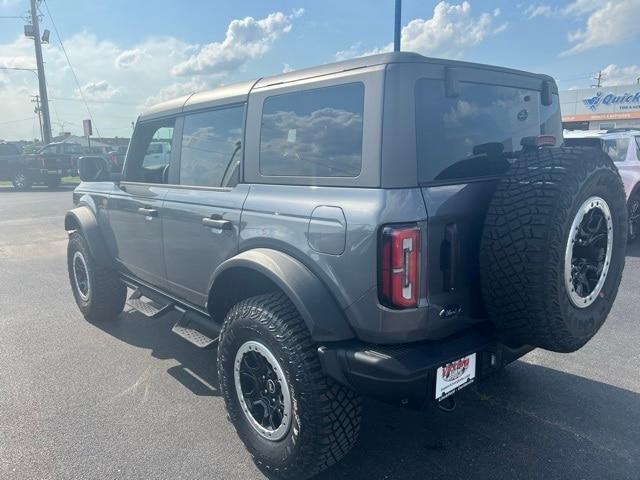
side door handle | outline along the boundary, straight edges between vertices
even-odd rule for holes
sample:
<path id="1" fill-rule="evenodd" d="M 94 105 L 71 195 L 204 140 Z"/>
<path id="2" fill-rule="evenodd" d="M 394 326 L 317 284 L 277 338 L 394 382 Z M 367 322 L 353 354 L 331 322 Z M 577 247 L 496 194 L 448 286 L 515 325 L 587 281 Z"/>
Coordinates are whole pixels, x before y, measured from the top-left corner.
<path id="1" fill-rule="evenodd" d="M 232 229 L 233 225 L 231 221 L 227 220 L 216 219 L 208 217 L 202 218 L 202 225 L 209 228 L 213 228 L 225 230 L 229 230 Z"/>
<path id="2" fill-rule="evenodd" d="M 152 217 L 157 217 L 158 213 L 158 210 L 156 209 L 145 207 L 142 207 L 138 208 L 138 213 L 145 216 Z"/>

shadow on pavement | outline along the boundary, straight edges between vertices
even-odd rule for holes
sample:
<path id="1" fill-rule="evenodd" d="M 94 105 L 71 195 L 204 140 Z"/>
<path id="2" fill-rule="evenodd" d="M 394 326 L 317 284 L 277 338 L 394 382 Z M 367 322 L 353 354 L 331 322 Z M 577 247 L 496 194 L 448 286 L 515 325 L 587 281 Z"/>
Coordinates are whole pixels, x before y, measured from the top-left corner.
<path id="1" fill-rule="evenodd" d="M 540 366 L 518 361 L 499 374 L 475 388 L 471 387 L 458 395 L 458 408 L 452 414 L 430 409 L 426 412 L 413 412 L 366 399 L 360 440 L 350 455 L 318 478 L 326 480 L 345 479 L 454 479 L 461 478 L 523 479 L 579 479 L 592 478 L 639 479 L 640 473 L 640 394 L 610 385 Z M 175 358 L 180 364 L 167 372 L 197 395 L 218 396 L 215 350 L 200 350 L 173 334 L 171 328 L 177 317 L 172 314 L 159 319 L 150 319 L 136 312 L 124 312 L 116 321 L 95 326 L 126 343 L 151 350 L 153 358 Z"/>
<path id="2" fill-rule="evenodd" d="M 174 312 L 158 318 L 149 318 L 135 311 L 124 311 L 117 320 L 111 322 L 93 323 L 94 326 L 119 339 L 131 345 L 151 350 L 153 358 L 166 359 L 172 358 L 178 361 L 180 365 L 169 368 L 167 372 L 195 394 L 202 396 L 219 396 L 216 363 L 216 349 L 199 349 L 176 335 L 171 330 L 178 318 L 178 314 Z"/>
<path id="3" fill-rule="evenodd" d="M 640 257 L 640 239 L 635 242 L 634 243 L 627 246 L 627 256 L 636 257 Z"/>

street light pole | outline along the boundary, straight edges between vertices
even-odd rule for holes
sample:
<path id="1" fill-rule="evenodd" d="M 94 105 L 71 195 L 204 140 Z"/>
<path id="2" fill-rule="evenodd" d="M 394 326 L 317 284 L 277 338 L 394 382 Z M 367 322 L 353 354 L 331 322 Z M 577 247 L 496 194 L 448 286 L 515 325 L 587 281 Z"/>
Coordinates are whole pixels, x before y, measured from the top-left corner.
<path id="1" fill-rule="evenodd" d="M 37 68 L 38 72 L 39 90 L 41 105 L 43 124 L 43 139 L 45 144 L 50 143 L 52 139 L 50 115 L 49 112 L 49 106 L 46 83 L 42 52 L 38 14 L 37 13 L 36 0 L 30 0 L 31 8 L 31 18 L 33 29 Z"/>
<path id="2" fill-rule="evenodd" d="M 401 0 L 395 0 L 395 16 L 394 39 L 394 52 L 399 52 L 401 49 Z"/>

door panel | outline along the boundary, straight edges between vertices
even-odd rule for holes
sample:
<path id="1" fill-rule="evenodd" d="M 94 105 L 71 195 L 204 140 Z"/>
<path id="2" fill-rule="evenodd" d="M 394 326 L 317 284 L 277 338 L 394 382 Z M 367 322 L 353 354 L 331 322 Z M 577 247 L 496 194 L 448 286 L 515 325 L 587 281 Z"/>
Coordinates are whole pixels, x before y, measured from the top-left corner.
<path id="1" fill-rule="evenodd" d="M 165 268 L 162 245 L 162 224 L 163 220 L 161 214 L 162 202 L 167 192 L 167 188 L 162 185 L 148 185 L 123 182 L 120 186 L 115 188 L 109 199 L 109 220 L 113 234 L 113 241 L 110 247 L 114 249 L 113 255 L 127 272 L 144 281 L 161 288 L 166 288 L 165 273 Z"/>
<path id="2" fill-rule="evenodd" d="M 242 207 L 249 191 L 249 185 L 241 184 L 232 189 L 210 189 L 193 187 L 183 188 L 169 186 L 161 213 L 163 220 L 164 242 L 164 253 L 168 283 L 168 288 L 173 294 L 198 306 L 205 306 L 212 274 L 221 263 L 236 254 L 238 247 L 238 237 Z"/>

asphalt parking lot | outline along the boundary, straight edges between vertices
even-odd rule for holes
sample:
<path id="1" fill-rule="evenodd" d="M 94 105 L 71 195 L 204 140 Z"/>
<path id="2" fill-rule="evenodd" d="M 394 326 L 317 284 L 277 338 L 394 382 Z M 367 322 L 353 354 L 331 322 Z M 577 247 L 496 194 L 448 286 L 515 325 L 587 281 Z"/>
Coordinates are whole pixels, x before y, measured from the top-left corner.
<path id="1" fill-rule="evenodd" d="M 52 191 L 35 188 L 32 192 L 18 193 L 0 187 L 0 479 L 250 479 L 265 478 L 254 466 L 226 417 L 223 402 L 218 393 L 214 350 L 199 350 L 170 332 L 174 318 L 151 319 L 127 311 L 113 322 L 92 325 L 84 320 L 75 306 L 68 283 L 66 267 L 66 234 L 63 228 L 63 214 L 71 205 L 71 189 Z M 640 244 L 629 249 L 622 287 L 608 321 L 595 339 L 579 352 L 567 356 L 536 350 L 491 380 L 460 395 L 457 410 L 449 414 L 438 411 L 417 413 L 366 401 L 360 443 L 343 463 L 324 474 L 325 479 L 455 479 L 459 478 L 526 479 L 640 479 Z"/>

